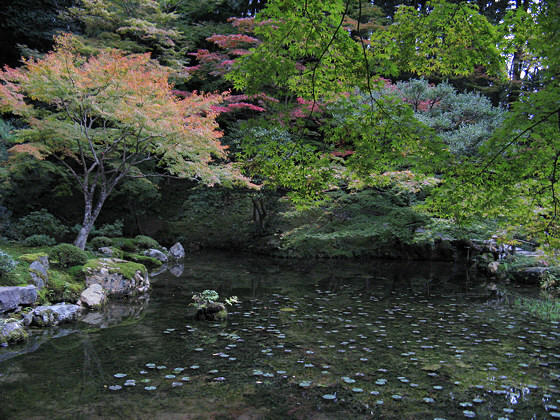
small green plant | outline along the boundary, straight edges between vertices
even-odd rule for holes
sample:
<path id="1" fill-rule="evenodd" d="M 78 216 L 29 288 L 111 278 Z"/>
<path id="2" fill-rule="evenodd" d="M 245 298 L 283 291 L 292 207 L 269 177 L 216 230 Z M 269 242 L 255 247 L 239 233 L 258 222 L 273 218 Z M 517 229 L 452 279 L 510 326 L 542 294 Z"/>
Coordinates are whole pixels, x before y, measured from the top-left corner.
<path id="1" fill-rule="evenodd" d="M 31 247 L 52 246 L 56 244 L 56 240 L 50 236 L 45 234 L 36 234 L 28 237 L 23 240 L 22 243 L 23 246 Z"/>
<path id="2" fill-rule="evenodd" d="M 57 261 L 60 267 L 68 267 L 78 265 L 82 265 L 86 263 L 88 259 L 87 253 L 74 245 L 64 243 L 56 246 L 51 249 L 49 253 L 49 257 L 53 260 Z"/>
<path id="3" fill-rule="evenodd" d="M 545 271 L 542 275 L 540 282 L 540 285 L 541 289 L 548 291 L 557 291 L 560 287 L 560 281 L 555 274 L 550 271 Z"/>

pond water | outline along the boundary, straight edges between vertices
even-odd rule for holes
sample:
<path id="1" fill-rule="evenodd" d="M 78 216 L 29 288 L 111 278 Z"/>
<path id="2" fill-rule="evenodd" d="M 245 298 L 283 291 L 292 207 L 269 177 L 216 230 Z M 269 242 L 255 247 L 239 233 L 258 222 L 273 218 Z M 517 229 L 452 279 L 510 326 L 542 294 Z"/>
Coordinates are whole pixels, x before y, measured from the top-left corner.
<path id="1" fill-rule="evenodd" d="M 465 267 L 443 263 L 321 260 L 293 261 L 217 253 L 187 255 L 182 273 L 178 270 L 153 277 L 153 288 L 146 300 L 113 302 L 103 313 L 90 313 L 82 322 L 47 331 L 36 331 L 28 344 L 0 349 L 0 419 L 57 418 L 215 418 L 272 419 L 276 418 L 325 419 L 385 418 L 390 419 L 476 418 L 527 419 L 560 418 L 560 325 L 538 321 L 521 312 L 515 312 L 489 295 L 485 286 L 467 276 Z M 241 302 L 232 306 L 226 323 L 194 321 L 191 296 L 205 289 L 216 289 L 222 298 L 237 295 Z"/>

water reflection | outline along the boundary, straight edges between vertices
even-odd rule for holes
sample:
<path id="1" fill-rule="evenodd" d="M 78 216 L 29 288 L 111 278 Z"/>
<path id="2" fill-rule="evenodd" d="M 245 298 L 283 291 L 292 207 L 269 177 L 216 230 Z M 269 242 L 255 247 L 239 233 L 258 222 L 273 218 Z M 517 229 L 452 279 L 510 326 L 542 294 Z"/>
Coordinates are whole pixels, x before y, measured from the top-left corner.
<path id="1" fill-rule="evenodd" d="M 149 303 L 114 302 L 115 308 L 102 314 L 91 314 L 90 324 L 78 324 L 81 332 L 54 339 L 35 351 L 0 363 L 0 418 L 49 417 L 70 417 L 139 418 L 148 417 L 239 418 L 455 418 L 459 417 L 500 418 L 554 417 L 558 415 L 560 364 L 558 324 L 548 324 L 529 319 L 525 313 L 514 313 L 502 305 L 489 305 L 489 289 L 466 275 L 466 268 L 450 264 L 368 261 L 293 261 L 218 254 L 189 255 L 182 275 L 159 274 L 154 281 Z M 196 322 L 192 318 L 191 296 L 205 289 L 216 289 L 222 297 L 237 295 L 243 302 L 232 306 L 228 320 L 223 323 Z M 50 386 L 52 376 L 57 378 L 57 389 Z"/>

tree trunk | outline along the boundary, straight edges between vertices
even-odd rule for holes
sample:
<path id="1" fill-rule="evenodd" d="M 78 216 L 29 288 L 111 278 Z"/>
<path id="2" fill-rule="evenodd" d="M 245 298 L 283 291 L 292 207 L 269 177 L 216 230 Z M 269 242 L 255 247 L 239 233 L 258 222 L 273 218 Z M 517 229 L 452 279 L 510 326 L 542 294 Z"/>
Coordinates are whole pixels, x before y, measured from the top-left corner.
<path id="1" fill-rule="evenodd" d="M 93 204 L 93 192 L 84 192 L 84 199 L 85 203 L 84 212 L 84 216 L 82 226 L 74 242 L 74 245 L 83 250 L 87 242 L 88 237 L 91 231 L 105 201 L 108 195 L 106 192 L 101 193 L 95 206 Z"/>
<path id="2" fill-rule="evenodd" d="M 74 242 L 74 245 L 83 250 L 85 247 L 89 234 L 93 227 L 93 221 L 89 222 L 91 223 L 86 224 L 84 223 L 77 236 L 77 237 Z"/>

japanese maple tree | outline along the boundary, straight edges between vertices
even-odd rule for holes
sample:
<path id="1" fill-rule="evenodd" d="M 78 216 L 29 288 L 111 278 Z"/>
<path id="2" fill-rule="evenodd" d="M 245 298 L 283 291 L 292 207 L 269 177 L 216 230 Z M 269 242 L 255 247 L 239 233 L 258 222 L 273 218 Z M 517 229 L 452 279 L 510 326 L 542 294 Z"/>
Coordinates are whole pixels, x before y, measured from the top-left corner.
<path id="1" fill-rule="evenodd" d="M 222 101 L 223 95 L 202 95 L 195 92 L 181 97 L 174 95 L 168 79 L 170 70 L 151 60 L 148 54 L 126 55 L 116 50 L 109 50 L 92 57 L 79 55 L 72 46 L 72 36 L 66 35 L 57 39 L 56 48 L 40 60 L 26 60 L 20 69 L 5 68 L 0 74 L 0 111 L 9 111 L 25 118 L 30 127 L 17 133 L 23 142 L 41 145 L 41 151 L 57 159 L 75 179 L 83 192 L 84 208 L 82 227 L 74 244 L 83 249 L 95 221 L 104 203 L 115 187 L 126 176 L 143 176 L 138 165 L 148 160 L 155 160 L 175 176 L 186 177 L 210 184 L 221 182 L 248 182 L 231 163 L 225 163 L 225 147 L 220 144 L 221 133 L 215 120 L 217 113 L 213 107 Z M 215 158 L 222 159 L 220 165 Z"/>

